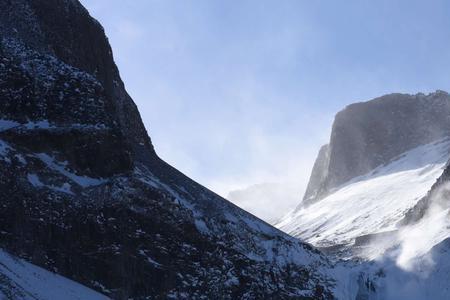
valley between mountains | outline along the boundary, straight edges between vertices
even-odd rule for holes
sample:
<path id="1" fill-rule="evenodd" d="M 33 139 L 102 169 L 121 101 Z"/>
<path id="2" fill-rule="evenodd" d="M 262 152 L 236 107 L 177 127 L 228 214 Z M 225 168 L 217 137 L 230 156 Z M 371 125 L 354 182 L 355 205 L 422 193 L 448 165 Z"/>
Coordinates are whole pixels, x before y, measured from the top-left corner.
<path id="1" fill-rule="evenodd" d="M 187 177 L 158 156 L 143 124 L 138 110 L 125 88 L 103 28 L 77 0 L 0 0 L 0 299 L 265 299 L 450 299 L 450 224 L 449 220 L 450 200 L 450 96 L 441 90 L 426 95 L 390 94 L 368 101 L 349 105 L 336 115 L 329 142 L 319 152 L 306 193 L 296 209 L 285 216 L 274 226 L 247 212 Z"/>

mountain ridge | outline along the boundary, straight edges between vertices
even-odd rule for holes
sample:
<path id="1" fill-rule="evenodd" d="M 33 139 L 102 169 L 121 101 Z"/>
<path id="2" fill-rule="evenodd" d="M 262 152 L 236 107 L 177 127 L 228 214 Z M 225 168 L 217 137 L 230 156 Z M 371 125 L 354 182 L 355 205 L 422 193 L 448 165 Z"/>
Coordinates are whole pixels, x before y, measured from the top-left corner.
<path id="1" fill-rule="evenodd" d="M 396 156 L 410 149 L 433 141 L 446 136 L 450 129 L 450 119 L 446 117 L 450 114 L 450 96 L 445 92 L 439 90 L 427 95 L 420 93 L 414 95 L 395 93 L 382 96 L 369 101 L 350 104 L 336 114 L 327 151 L 320 150 L 301 205 L 308 205 L 317 201 L 327 195 L 330 189 L 338 186 L 354 177 L 362 175 L 387 162 Z"/>
<path id="2" fill-rule="evenodd" d="M 317 202 L 297 210 L 287 216 L 277 226 L 290 234 L 303 239 L 317 246 L 328 246 L 350 244 L 354 242 L 356 246 L 366 235 L 374 235 L 397 230 L 406 214 L 424 197 L 442 175 L 450 155 L 450 146 L 449 137 L 432 143 L 415 148 L 397 156 L 388 163 L 379 167 L 364 175 L 356 177 L 331 191 L 329 195 Z"/>

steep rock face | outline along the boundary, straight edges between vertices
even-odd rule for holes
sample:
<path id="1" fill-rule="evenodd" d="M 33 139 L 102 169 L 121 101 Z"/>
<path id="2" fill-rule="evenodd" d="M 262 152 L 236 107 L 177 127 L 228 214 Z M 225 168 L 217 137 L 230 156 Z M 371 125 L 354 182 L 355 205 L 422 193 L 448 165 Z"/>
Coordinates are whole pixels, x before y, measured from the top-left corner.
<path id="1" fill-rule="evenodd" d="M 113 120 L 132 149 L 135 157 L 144 160 L 151 156 L 155 156 L 151 143 L 136 107 L 134 103 L 125 90 L 124 86 L 112 56 L 112 51 L 101 25 L 89 16 L 88 12 L 78 1 L 68 0 L 52 0 L 48 1 L 34 0 L 24 0 L 12 1 L 2 0 L 0 4 L 0 27 L 3 43 L 16 44 L 15 47 L 24 47 L 23 43 L 37 55 L 49 56 L 58 59 L 58 61 L 89 75 L 101 85 L 105 103 L 104 104 L 105 111 Z M 54 87 L 55 91 L 61 91 L 60 87 Z M 67 107 L 64 116 L 71 107 Z M 63 77 L 62 84 L 66 83 Z M 18 53 L 23 53 L 23 49 Z M 148 155 L 149 151 L 153 155 Z"/>
<path id="2" fill-rule="evenodd" d="M 449 135 L 450 129 L 450 97 L 446 92 L 438 91 L 429 95 L 419 94 L 415 95 L 399 94 L 391 94 L 366 102 L 351 104 L 336 115 L 333 125 L 328 149 L 322 148 L 315 165 L 304 199 L 304 204 L 308 205 L 324 197 L 333 189 L 358 176 L 366 174 L 378 166 L 388 163 L 394 157 L 412 148 L 432 142 Z M 322 169 L 326 166 L 326 170 Z"/>
<path id="3" fill-rule="evenodd" d="M 329 145 L 327 144 L 321 147 L 313 167 L 310 178 L 302 203 L 303 205 L 307 205 L 314 202 L 317 198 L 321 198 L 319 193 L 323 192 L 323 186 L 327 178 L 328 171 L 329 165 Z"/>
<path id="4" fill-rule="evenodd" d="M 108 112 L 107 105 L 107 96 L 100 82 L 88 74 L 80 71 L 61 62 L 52 57 L 26 48 L 24 44 L 17 40 L 5 38 L 1 40 L 0 54 L 2 58 L 0 64 L 0 120 L 0 134 L 6 140 L 31 149 L 36 152 L 57 151 L 63 153 L 71 164 L 76 168 L 93 176 L 109 176 L 115 173 L 133 169 L 130 145 L 124 141 L 122 132 L 115 121 Z"/>
<path id="5" fill-rule="evenodd" d="M 216 298 L 219 294 L 224 299 L 249 298 L 272 298 L 329 299 L 336 288 L 336 282 L 328 275 L 331 264 L 323 255 L 309 246 L 281 232 L 233 205 L 190 179 L 158 158 L 153 149 L 135 105 L 126 92 L 112 57 L 112 52 L 102 28 L 76 0 L 0 0 L 0 246 L 11 252 L 36 264 L 80 282 L 115 299 L 167 298 L 188 299 Z"/>

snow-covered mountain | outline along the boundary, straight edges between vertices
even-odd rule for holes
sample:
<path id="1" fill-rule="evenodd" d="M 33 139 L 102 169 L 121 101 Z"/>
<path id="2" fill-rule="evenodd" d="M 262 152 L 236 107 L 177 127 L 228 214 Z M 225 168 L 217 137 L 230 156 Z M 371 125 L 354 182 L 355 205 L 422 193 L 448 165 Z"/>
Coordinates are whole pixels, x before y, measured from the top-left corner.
<path id="1" fill-rule="evenodd" d="M 332 299 L 337 282 L 327 270 L 334 268 L 329 259 L 309 245 L 284 233 L 241 209 L 195 182 L 164 162 L 157 156 L 134 103 L 127 93 L 113 59 L 112 52 L 102 27 L 77 0 L 0 0 L 0 248 L 31 263 L 76 281 L 114 299 L 287 299 L 291 298 Z M 13 293 L 14 287 L 6 281 L 0 281 L 2 294 Z M 23 292 L 30 296 L 35 288 L 23 284 Z"/>
<path id="2" fill-rule="evenodd" d="M 406 299 L 450 299 L 450 268 L 448 262 L 450 258 L 450 168 L 448 164 L 450 156 L 450 143 L 448 127 L 450 98 L 447 93 L 439 91 L 428 95 L 412 95 L 392 94 L 367 102 L 349 106 L 337 116 L 333 128 L 330 143 L 321 149 L 312 173 L 309 186 L 302 203 L 278 223 L 277 227 L 320 248 L 337 261 L 333 274 L 340 288 L 334 295 L 339 299 L 378 299 L 383 300 Z"/>
<path id="3" fill-rule="evenodd" d="M 365 102 L 350 105 L 336 115 L 331 134 L 330 143 L 321 148 L 313 169 L 308 187 L 303 200 L 296 209 L 287 215 L 276 226 L 293 235 L 304 239 L 318 246 L 326 247 L 341 244 L 350 244 L 364 239 L 366 235 L 389 232 L 397 229 L 406 215 L 412 214 L 411 209 L 423 202 L 422 199 L 441 175 L 450 155 L 448 138 L 450 131 L 450 97 L 446 92 L 439 91 L 427 95 L 421 94 L 412 95 L 400 94 L 391 94 Z"/>
<path id="4" fill-rule="evenodd" d="M 408 299 L 418 300 L 431 299 L 450 299 L 450 291 L 448 283 L 450 279 L 450 221 L 449 217 L 450 209 L 450 182 L 444 173 L 433 186 L 431 190 L 422 200 L 426 200 L 428 204 L 426 210 L 422 204 L 412 209 L 413 212 L 418 209 L 423 210 L 420 217 L 416 213 L 414 221 L 404 221 L 398 229 L 388 234 L 374 235 L 356 241 L 350 257 L 360 257 L 356 261 L 352 259 L 341 265 L 341 269 L 349 271 L 346 278 L 347 282 L 342 282 L 340 286 L 345 286 L 349 289 L 341 289 L 344 293 L 341 299 L 376 299 L 385 300 Z M 351 288 L 355 282 L 361 283 L 356 291 Z M 444 171 L 448 172 L 448 166 Z"/>
<path id="5" fill-rule="evenodd" d="M 427 95 L 419 93 L 415 95 L 401 94 L 390 94 L 365 102 L 351 104 L 337 114 L 332 127 L 330 142 L 320 150 L 311 175 L 301 206 L 306 206 L 319 200 L 328 195 L 330 191 L 356 177 L 367 174 L 375 168 L 388 162 L 395 157 L 418 146 L 426 144 L 448 136 L 450 129 L 450 97 L 446 92 L 438 91 Z"/>
<path id="6" fill-rule="evenodd" d="M 286 216 L 276 225 L 282 230 L 318 246 L 330 246 L 341 244 L 353 243 L 357 237 L 375 233 L 389 232 L 395 230 L 399 227 L 398 223 L 404 218 L 406 213 L 424 197 L 442 173 L 450 154 L 450 142 L 447 138 L 432 143 L 416 147 L 392 159 L 389 163 L 379 166 L 367 174 L 356 177 L 330 191 L 330 194 L 319 201 L 307 206 L 302 206 Z"/>
<path id="7" fill-rule="evenodd" d="M 412 96 L 395 94 L 383 97 L 373 102 L 351 106 L 337 116 L 330 143 L 322 149 L 312 177 L 306 202 L 282 221 L 281 227 L 323 248 L 322 252 L 300 239 L 290 236 L 229 202 L 184 175 L 158 158 L 134 103 L 125 90 L 103 29 L 76 0 L 0 0 L 0 249 L 0 297 L 8 299 L 101 299 L 107 297 L 117 299 L 403 299 L 414 290 L 407 287 L 419 284 L 420 290 L 414 296 L 448 299 L 448 208 L 450 168 L 445 166 L 449 153 L 450 143 L 445 137 L 448 130 L 449 96 L 444 92 Z"/>

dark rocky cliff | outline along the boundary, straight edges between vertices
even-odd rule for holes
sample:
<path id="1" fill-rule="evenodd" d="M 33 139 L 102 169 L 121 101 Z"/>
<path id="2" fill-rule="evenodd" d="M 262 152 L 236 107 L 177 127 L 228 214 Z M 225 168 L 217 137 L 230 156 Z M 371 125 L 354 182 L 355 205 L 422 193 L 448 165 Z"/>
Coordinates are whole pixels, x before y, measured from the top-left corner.
<path id="1" fill-rule="evenodd" d="M 309 246 L 281 232 L 233 205 L 185 176 L 157 157 L 135 105 L 125 90 L 101 25 L 89 16 L 88 12 L 76 0 L 0 0 L 0 247 L 31 262 L 78 281 L 115 299 L 156 299 L 160 298 L 195 299 L 256 299 L 323 299 L 332 298 L 331 290 L 335 282 L 324 271 L 332 266 L 323 255 Z"/>
<path id="2" fill-rule="evenodd" d="M 302 203 L 302 205 L 306 205 L 314 202 L 318 198 L 320 198 L 320 193 L 323 193 L 324 184 L 327 177 L 329 165 L 329 145 L 327 144 L 320 148 L 318 155 L 313 166 L 309 181 Z"/>
<path id="3" fill-rule="evenodd" d="M 308 187 L 301 205 L 307 205 L 319 200 L 328 194 L 330 190 L 343 184 L 351 179 L 369 172 L 378 166 L 386 163 L 398 155 L 412 148 L 429 143 L 449 135 L 450 131 L 450 97 L 446 92 L 438 91 L 427 95 L 421 94 L 414 95 L 400 94 L 390 94 L 365 102 L 351 104 L 337 114 L 334 121 L 329 145 L 326 149 L 322 148 L 314 166 Z"/>

